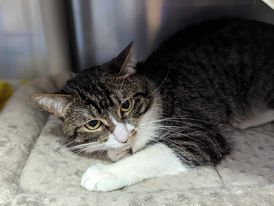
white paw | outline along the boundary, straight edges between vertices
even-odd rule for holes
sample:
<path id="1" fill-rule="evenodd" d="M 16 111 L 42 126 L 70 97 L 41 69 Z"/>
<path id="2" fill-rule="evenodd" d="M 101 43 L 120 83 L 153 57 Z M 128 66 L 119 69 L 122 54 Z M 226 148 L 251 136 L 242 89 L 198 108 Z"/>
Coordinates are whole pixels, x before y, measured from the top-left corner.
<path id="1" fill-rule="evenodd" d="M 123 185 L 123 180 L 121 179 L 111 171 L 111 165 L 108 165 L 98 164 L 93 166 L 92 166 L 85 171 L 81 178 L 81 186 L 86 189 L 90 191 L 110 191 L 118 189 L 126 185 L 124 183 Z"/>

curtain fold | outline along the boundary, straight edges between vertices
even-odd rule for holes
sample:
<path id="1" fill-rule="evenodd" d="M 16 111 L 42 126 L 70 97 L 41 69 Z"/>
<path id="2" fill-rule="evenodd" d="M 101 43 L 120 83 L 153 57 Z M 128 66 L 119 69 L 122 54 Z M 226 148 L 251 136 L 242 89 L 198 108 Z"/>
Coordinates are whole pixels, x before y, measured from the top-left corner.
<path id="1" fill-rule="evenodd" d="M 45 1 L 31 0 L 0 0 L 0 79 L 30 79 L 64 71 L 70 68 L 68 57 L 67 41 L 65 27 L 63 21 L 63 13 L 62 15 L 63 4 L 63 0 L 49 0 Z"/>
<path id="2" fill-rule="evenodd" d="M 180 29 L 194 23 L 209 19 L 226 16 L 230 17 L 237 16 L 254 19 L 274 24 L 274 15 L 273 10 L 260 0 L 203 0 L 199 1 L 185 0 L 112 0 L 88 0 L 84 1 L 72 0 L 72 15 L 75 20 L 76 56 L 78 60 L 78 68 L 83 69 L 87 68 L 95 64 L 100 64 L 111 59 L 121 51 L 129 42 L 133 41 L 138 60 L 143 60 L 165 39 Z M 271 0 L 264 0 L 269 2 Z"/>

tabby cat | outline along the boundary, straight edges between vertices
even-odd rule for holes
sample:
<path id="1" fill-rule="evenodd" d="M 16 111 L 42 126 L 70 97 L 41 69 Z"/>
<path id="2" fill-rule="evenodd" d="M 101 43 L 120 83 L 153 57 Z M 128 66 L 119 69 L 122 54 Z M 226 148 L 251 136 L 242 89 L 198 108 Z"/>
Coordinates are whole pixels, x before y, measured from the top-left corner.
<path id="1" fill-rule="evenodd" d="M 149 178 L 175 174 L 189 170 L 194 167 L 206 165 L 216 166 L 233 149 L 229 137 L 229 132 L 233 127 L 244 128 L 260 125 L 274 120 L 274 26 L 269 24 L 236 18 L 209 21 L 182 30 L 163 43 L 146 61 L 137 64 L 133 54 L 132 43 L 115 58 L 104 64 L 95 66 L 81 72 L 67 82 L 61 91 L 53 94 L 36 94 L 32 98 L 42 108 L 55 115 L 63 120 L 63 130 L 71 143 L 67 146 L 72 150 L 85 153 L 92 153 L 100 151 L 106 151 L 107 155 L 114 163 L 93 165 L 82 175 L 81 186 L 88 190 L 95 191 L 109 191 L 121 188 Z"/>

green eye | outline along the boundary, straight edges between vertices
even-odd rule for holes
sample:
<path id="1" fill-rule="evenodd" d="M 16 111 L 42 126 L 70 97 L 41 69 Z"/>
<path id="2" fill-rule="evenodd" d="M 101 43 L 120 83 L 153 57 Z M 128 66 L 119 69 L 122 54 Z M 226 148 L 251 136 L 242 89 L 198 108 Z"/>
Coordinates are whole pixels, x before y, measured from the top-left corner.
<path id="1" fill-rule="evenodd" d="M 96 120 L 92 120 L 88 122 L 85 126 L 87 129 L 92 130 L 97 130 L 101 125 L 101 121 Z"/>
<path id="2" fill-rule="evenodd" d="M 132 109 L 132 105 L 133 105 L 131 100 L 128 100 L 124 101 L 121 105 L 121 110 L 120 108 L 121 112 L 125 113 L 128 112 Z"/>

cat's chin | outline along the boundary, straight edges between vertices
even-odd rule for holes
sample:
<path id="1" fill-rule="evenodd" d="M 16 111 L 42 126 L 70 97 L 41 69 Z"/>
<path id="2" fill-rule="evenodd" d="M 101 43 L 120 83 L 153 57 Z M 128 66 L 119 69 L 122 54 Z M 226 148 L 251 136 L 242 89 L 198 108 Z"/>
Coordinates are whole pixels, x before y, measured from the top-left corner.
<path id="1" fill-rule="evenodd" d="M 131 154 L 130 150 L 131 150 L 130 148 L 124 149 L 126 148 L 121 148 L 117 149 L 108 149 L 107 151 L 107 155 L 110 160 L 115 162 L 116 161 L 120 160 L 121 159 L 130 155 Z"/>

